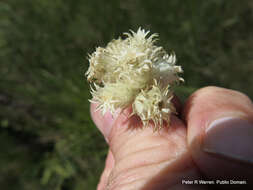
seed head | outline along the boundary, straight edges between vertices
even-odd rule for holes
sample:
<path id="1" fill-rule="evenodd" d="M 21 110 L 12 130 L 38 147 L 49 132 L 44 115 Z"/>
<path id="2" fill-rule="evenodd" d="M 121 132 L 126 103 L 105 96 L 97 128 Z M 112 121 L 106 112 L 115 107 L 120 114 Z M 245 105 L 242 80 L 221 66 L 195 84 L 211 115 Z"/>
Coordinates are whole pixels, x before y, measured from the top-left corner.
<path id="1" fill-rule="evenodd" d="M 163 48 L 155 45 L 158 35 L 154 34 L 148 37 L 149 32 L 139 28 L 137 32 L 125 33 L 126 37 L 125 39 L 112 40 L 105 48 L 100 47 L 96 48 L 96 51 L 89 56 L 90 67 L 86 73 L 88 81 L 92 83 L 91 92 L 93 99 L 90 101 L 98 103 L 97 109 L 102 111 L 103 115 L 106 111 L 110 111 L 113 115 L 114 111 L 119 108 L 123 110 L 129 106 L 132 106 L 133 114 L 138 115 L 142 121 L 144 126 L 148 125 L 149 121 L 153 121 L 155 125 L 155 129 L 162 128 L 164 119 L 169 124 L 170 118 L 170 114 L 176 112 L 172 102 L 173 94 L 172 88 L 184 79 L 178 76 L 178 74 L 183 72 L 181 66 L 177 66 L 175 53 L 168 55 Z"/>

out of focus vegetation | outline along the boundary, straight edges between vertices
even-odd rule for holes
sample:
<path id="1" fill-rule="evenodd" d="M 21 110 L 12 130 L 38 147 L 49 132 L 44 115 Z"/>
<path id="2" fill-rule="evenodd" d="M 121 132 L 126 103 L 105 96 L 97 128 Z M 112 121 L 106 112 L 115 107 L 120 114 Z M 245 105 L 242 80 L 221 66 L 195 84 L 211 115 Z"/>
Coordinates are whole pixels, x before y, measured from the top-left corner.
<path id="1" fill-rule="evenodd" d="M 0 2 L 0 151 L 0 188 L 6 190 L 78 190 L 95 189 L 100 174 L 103 168 L 107 147 L 102 137 L 92 123 L 89 113 L 89 104 L 87 100 L 90 96 L 84 73 L 88 66 L 87 54 L 93 52 L 96 46 L 103 46 L 112 39 L 131 29 L 136 30 L 139 26 L 160 34 L 159 44 L 169 51 L 175 51 L 178 58 L 178 64 L 182 65 L 185 71 L 184 76 L 186 82 L 184 86 L 178 89 L 178 96 L 185 98 L 196 89 L 209 85 L 215 85 L 240 90 L 253 98 L 253 1 L 249 0 L 242 1 L 232 0 L 189 1 L 167 0 L 154 1 L 150 0 L 112 0 L 108 1 L 94 0 L 9 0 Z"/>

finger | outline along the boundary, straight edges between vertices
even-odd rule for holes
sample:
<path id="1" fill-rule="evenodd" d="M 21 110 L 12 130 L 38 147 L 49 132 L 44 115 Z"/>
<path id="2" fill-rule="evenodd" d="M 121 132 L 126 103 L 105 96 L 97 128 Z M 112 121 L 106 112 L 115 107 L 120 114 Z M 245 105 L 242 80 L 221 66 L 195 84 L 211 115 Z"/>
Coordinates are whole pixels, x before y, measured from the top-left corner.
<path id="1" fill-rule="evenodd" d="M 99 104 L 95 104 L 93 102 L 90 106 L 91 117 L 98 128 L 105 138 L 105 139 L 108 143 L 108 139 L 107 139 L 109 135 L 113 124 L 117 117 L 121 111 L 119 108 L 113 116 L 110 112 L 106 112 L 105 115 L 102 115 L 99 110 L 97 111 L 95 111 L 98 105 Z M 179 98 L 175 95 L 172 100 L 178 114 L 181 114 L 182 104 Z"/>
<path id="2" fill-rule="evenodd" d="M 188 134 L 187 138 L 189 147 L 192 153 L 193 159 L 200 169 L 207 177 L 222 179 L 248 179 L 248 182 L 252 181 L 253 177 L 253 151 L 252 147 L 253 143 L 253 105 L 250 99 L 245 95 L 236 91 L 215 87 L 206 87 L 194 93 L 187 101 L 183 111 L 183 115 L 188 127 Z"/>
<path id="3" fill-rule="evenodd" d="M 106 141 L 108 142 L 108 137 L 112 128 L 112 126 L 114 122 L 117 118 L 118 113 L 119 115 L 120 110 L 117 110 L 117 111 L 113 116 L 110 112 L 106 112 L 105 115 L 102 115 L 100 111 L 96 111 L 96 109 L 98 105 L 93 103 L 90 106 L 90 111 L 92 119 L 93 120 L 95 124 L 103 135 Z"/>
<path id="4" fill-rule="evenodd" d="M 114 159 L 111 151 L 109 149 L 108 154 L 106 160 L 105 167 L 100 179 L 100 181 L 98 185 L 97 190 L 104 190 L 106 188 L 109 177 L 111 172 L 114 167 Z"/>
<path id="5" fill-rule="evenodd" d="M 127 113 L 124 115 L 120 115 L 114 125 L 111 133 L 109 137 L 109 143 L 115 159 L 115 167 L 112 173 L 109 183 L 109 189 L 116 189 L 123 186 L 127 189 L 162 189 L 180 184 L 183 177 L 192 177 L 197 175 L 195 170 L 194 170 L 192 161 L 186 147 L 186 130 L 184 125 L 180 120 L 175 117 L 172 118 L 172 123 L 170 128 L 165 128 L 154 134 L 152 127 L 144 128 L 146 129 L 135 128 L 131 125 L 139 121 L 137 118 L 127 119 Z"/>
<path id="6" fill-rule="evenodd" d="M 173 116 L 170 128 L 165 127 L 158 132 L 154 132 L 152 127 L 145 128 L 141 128 L 141 121 L 136 117 L 128 117 L 132 110 L 127 109 L 114 120 L 110 132 L 106 137 L 115 160 L 115 166 L 111 172 L 108 182 L 108 189 L 118 189 L 122 188 L 129 189 L 161 189 L 181 184 L 183 179 L 189 179 L 194 178 L 195 180 L 198 174 L 195 169 L 186 145 L 186 128 L 182 121 L 180 121 L 177 117 Z M 93 117 L 96 121 L 97 115 L 101 112 L 92 112 Z M 107 122 L 97 122 L 97 124 L 102 124 Z M 97 126 L 101 129 L 105 127 Z"/>

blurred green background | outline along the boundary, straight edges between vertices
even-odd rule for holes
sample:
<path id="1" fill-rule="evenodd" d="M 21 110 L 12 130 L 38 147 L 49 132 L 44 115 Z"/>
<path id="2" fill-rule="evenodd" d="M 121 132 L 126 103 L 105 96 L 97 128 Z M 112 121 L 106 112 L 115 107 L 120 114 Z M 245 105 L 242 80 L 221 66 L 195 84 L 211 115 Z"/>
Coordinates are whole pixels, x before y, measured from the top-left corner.
<path id="1" fill-rule="evenodd" d="M 108 1 L 94 0 L 2 0 L 0 4 L 0 150 L 0 188 L 6 190 L 84 190 L 95 189 L 102 171 L 107 150 L 106 144 L 90 118 L 88 98 L 90 98 L 89 89 L 84 74 L 88 67 L 87 54 L 93 52 L 97 46 L 104 46 L 112 39 L 131 29 L 136 31 L 139 26 L 154 33 L 159 33 L 160 37 L 158 44 L 163 46 L 168 51 L 175 51 L 178 59 L 178 64 L 182 65 L 184 69 L 185 85 L 177 89 L 177 95 L 184 99 L 195 90 L 201 87 L 209 85 L 215 85 L 242 91 L 253 98 L 253 29 L 253 1 L 223 0 L 190 1 L 168 0 L 153 1 L 149 0 L 112 0 Z"/>

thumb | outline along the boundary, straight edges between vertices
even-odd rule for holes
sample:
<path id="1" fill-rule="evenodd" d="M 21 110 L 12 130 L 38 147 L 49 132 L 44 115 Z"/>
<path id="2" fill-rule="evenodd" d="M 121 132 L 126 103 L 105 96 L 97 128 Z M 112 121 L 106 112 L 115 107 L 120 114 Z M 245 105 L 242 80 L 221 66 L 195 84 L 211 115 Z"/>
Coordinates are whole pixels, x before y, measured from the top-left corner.
<path id="1" fill-rule="evenodd" d="M 187 123 L 188 129 L 188 142 L 194 161 L 203 173 L 210 178 L 229 180 L 246 180 L 247 183 L 252 183 L 253 177 L 253 151 L 252 147 L 253 143 L 253 105 L 250 99 L 245 95 L 236 91 L 215 87 L 206 87 L 194 93 L 188 100 L 184 109 L 184 118 Z"/>
<path id="2" fill-rule="evenodd" d="M 181 185 L 183 179 L 195 179 L 198 174 L 194 167 L 188 150 L 186 144 L 186 128 L 182 121 L 173 115 L 170 128 L 165 127 L 158 132 L 153 132 L 152 126 L 142 129 L 140 120 L 134 116 L 130 118 L 127 116 L 131 113 L 131 109 L 127 109 L 116 117 L 112 118 L 108 112 L 105 117 L 101 116 L 100 112 L 94 112 L 95 105 L 91 105 L 91 114 L 94 121 L 107 140 L 114 158 L 114 165 L 108 178 L 107 187 L 109 189 L 164 189 L 170 187 L 176 187 Z M 185 189 L 190 188 L 190 186 L 186 186 Z"/>

